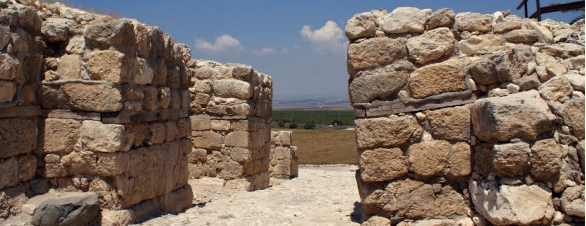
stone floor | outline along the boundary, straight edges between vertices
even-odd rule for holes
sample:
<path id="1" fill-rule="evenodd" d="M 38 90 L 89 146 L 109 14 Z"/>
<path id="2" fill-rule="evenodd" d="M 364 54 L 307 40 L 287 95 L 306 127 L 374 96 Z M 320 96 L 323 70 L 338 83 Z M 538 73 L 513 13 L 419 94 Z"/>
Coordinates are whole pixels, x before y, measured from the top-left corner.
<path id="1" fill-rule="evenodd" d="M 195 206 L 177 215 L 166 215 L 143 222 L 141 225 L 358 225 L 359 213 L 359 197 L 354 175 L 357 167 L 352 165 L 314 166 L 304 165 L 299 167 L 299 177 L 291 180 L 272 179 L 271 186 L 266 189 L 253 192 L 240 191 L 223 188 L 221 180 L 211 179 L 190 180 L 194 192 L 194 201 Z"/>

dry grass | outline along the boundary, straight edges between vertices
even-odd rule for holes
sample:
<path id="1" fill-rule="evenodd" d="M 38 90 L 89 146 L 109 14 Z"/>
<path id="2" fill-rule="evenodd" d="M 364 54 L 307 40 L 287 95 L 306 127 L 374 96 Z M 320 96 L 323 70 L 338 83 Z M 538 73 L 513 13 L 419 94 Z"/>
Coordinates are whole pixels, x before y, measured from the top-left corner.
<path id="1" fill-rule="evenodd" d="M 293 145 L 297 146 L 298 148 L 297 154 L 299 159 L 299 164 L 357 164 L 357 151 L 354 131 L 335 129 L 317 129 L 313 130 L 297 129 L 290 129 L 293 133 Z"/>

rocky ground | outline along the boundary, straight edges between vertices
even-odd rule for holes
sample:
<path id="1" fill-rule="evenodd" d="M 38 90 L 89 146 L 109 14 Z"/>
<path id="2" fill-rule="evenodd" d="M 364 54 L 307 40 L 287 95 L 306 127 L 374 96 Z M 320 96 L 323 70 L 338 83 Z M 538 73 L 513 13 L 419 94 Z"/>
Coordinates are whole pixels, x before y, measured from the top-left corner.
<path id="1" fill-rule="evenodd" d="M 359 197 L 354 175 L 357 167 L 353 165 L 315 166 L 304 165 L 299 167 L 299 177 L 291 180 L 272 179 L 271 186 L 266 189 L 253 192 L 241 191 L 223 188 L 221 180 L 209 179 L 191 180 L 190 183 L 194 191 L 193 207 L 177 215 L 166 215 L 146 221 L 141 225 L 358 225 L 357 221 L 359 217 Z"/>

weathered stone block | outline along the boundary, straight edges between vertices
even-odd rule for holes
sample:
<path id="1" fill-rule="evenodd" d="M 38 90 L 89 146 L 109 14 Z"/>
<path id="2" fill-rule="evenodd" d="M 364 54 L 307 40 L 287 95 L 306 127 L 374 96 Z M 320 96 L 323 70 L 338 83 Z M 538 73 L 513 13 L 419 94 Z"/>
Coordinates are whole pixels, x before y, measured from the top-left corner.
<path id="1" fill-rule="evenodd" d="M 44 121 L 43 152 L 46 153 L 53 153 L 55 152 L 68 153 L 74 150 L 74 146 L 78 140 L 78 135 L 80 132 L 80 128 L 82 124 L 79 120 L 67 119 L 48 118 Z"/>
<path id="2" fill-rule="evenodd" d="M 546 102 L 540 98 L 539 93 L 534 90 L 518 93 L 509 95 L 505 97 L 498 97 L 483 99 L 476 102 L 472 105 L 471 112 L 471 117 L 475 135 L 481 140 L 489 142 L 499 142 L 508 141 L 513 138 L 519 138 L 525 140 L 536 140 L 540 134 L 552 132 L 554 122 L 556 118 L 554 114 L 550 111 Z"/>
<path id="3" fill-rule="evenodd" d="M 121 110 L 123 105 L 123 98 L 120 89 L 104 84 L 89 84 L 73 83 L 63 84 L 61 88 L 64 94 L 67 98 L 68 102 L 72 109 L 84 111 L 105 112 L 116 112 Z"/>
<path id="4" fill-rule="evenodd" d="M 215 131 L 226 131 L 230 130 L 230 121 L 226 120 L 212 120 L 211 123 L 211 129 Z"/>
<path id="5" fill-rule="evenodd" d="M 192 134 L 192 140 L 194 148 L 212 149 L 216 149 L 222 147 L 222 144 L 224 144 L 224 137 L 220 134 L 215 132 L 209 131 L 205 131 L 200 133 L 194 134 Z"/>
<path id="6" fill-rule="evenodd" d="M 149 125 L 149 130 L 150 134 L 149 139 L 149 143 L 154 144 L 160 144 L 164 142 L 166 138 L 166 135 L 165 126 L 163 123 L 159 122 L 154 122 Z"/>
<path id="7" fill-rule="evenodd" d="M 252 88 L 250 83 L 238 80 L 232 79 L 224 79 L 220 80 L 213 81 L 214 94 L 219 97 L 230 98 L 248 99 L 252 97 Z"/>
<path id="8" fill-rule="evenodd" d="M 470 120 L 470 112 L 469 107 L 466 106 L 462 107 L 446 108 L 442 109 L 428 112 L 427 117 L 429 124 L 430 129 L 429 130 L 435 139 L 446 140 L 459 141 L 466 142 L 470 140 L 470 132 L 471 127 Z"/>
<path id="9" fill-rule="evenodd" d="M 359 119 L 355 120 L 357 135 L 357 140 L 358 148 L 363 149 L 381 147 L 394 147 L 421 140 L 423 130 L 417 122 L 416 118 L 412 116 L 402 116 L 392 115 L 387 118 Z"/>
<path id="10" fill-rule="evenodd" d="M 360 38 L 367 38 L 374 37 L 376 33 L 377 27 L 376 22 L 377 18 L 370 12 L 366 12 L 357 14 L 347 21 L 346 27 L 345 29 L 345 33 L 347 37 L 350 41 Z"/>
<path id="11" fill-rule="evenodd" d="M 349 94 L 352 103 L 367 103 L 377 99 L 386 99 L 394 97 L 406 84 L 409 74 L 415 70 L 415 66 L 408 61 L 402 60 L 403 61 L 398 61 L 384 67 L 371 70 L 366 70 L 358 73 L 358 75 L 349 85 Z"/>
<path id="12" fill-rule="evenodd" d="M 225 139 L 224 141 L 225 145 L 235 147 L 249 147 L 251 143 L 250 144 L 251 140 L 250 133 L 246 131 L 235 131 L 226 135 Z"/>
<path id="13" fill-rule="evenodd" d="M 459 178 L 467 176 L 472 173 L 472 156 L 469 144 L 460 142 L 451 146 L 450 155 L 448 161 L 448 166 L 447 170 L 446 175 L 452 178 Z"/>
<path id="14" fill-rule="evenodd" d="M 406 158 L 402 150 L 398 148 L 386 149 L 381 148 L 377 149 L 364 151 L 360 156 L 359 161 L 362 181 L 366 182 L 375 182 L 390 181 L 404 176 L 408 173 L 407 168 L 407 163 Z"/>
<path id="15" fill-rule="evenodd" d="M 571 130 L 572 134 L 579 139 L 584 139 L 585 135 L 585 122 L 584 124 L 585 118 L 585 100 L 582 96 L 582 98 L 574 98 L 568 101 L 564 102 L 561 108 L 556 111 L 562 118 L 564 122 Z"/>
<path id="16" fill-rule="evenodd" d="M 145 58 L 135 58 L 134 64 L 133 79 L 133 83 L 139 85 L 144 85 L 151 84 L 153 80 L 154 76 L 154 70 L 149 65 Z"/>
<path id="17" fill-rule="evenodd" d="M 57 73 L 58 73 L 60 79 L 78 79 L 80 78 L 81 66 L 82 65 L 81 58 L 79 55 L 65 55 L 61 57 L 59 61 L 59 65 L 57 69 Z"/>
<path id="18" fill-rule="evenodd" d="M 531 148 L 530 158 L 531 164 L 531 168 L 530 173 L 536 180 L 541 181 L 547 181 L 558 175 L 560 171 L 561 167 L 562 156 L 563 154 L 560 146 L 556 143 L 554 139 L 538 140 Z"/>
<path id="19" fill-rule="evenodd" d="M 7 158 L 21 154 L 30 153 L 35 150 L 37 146 L 38 132 L 37 121 L 33 119 L 17 118 L 10 118 L 8 119 L 0 119 L 0 142 L 0 158 Z"/>
<path id="20" fill-rule="evenodd" d="M 134 27 L 131 21 L 126 19 L 121 19 L 119 20 L 115 20 L 109 23 L 94 24 L 87 26 L 85 33 L 84 32 L 85 41 L 89 46 L 102 49 L 107 49 L 108 47 L 113 46 L 119 49 L 124 49 L 129 48 L 133 49 L 136 45 L 136 38 L 134 32 Z M 157 44 L 154 41 L 153 44 Z"/>
<path id="21" fill-rule="evenodd" d="M 10 82 L 0 81 L 0 103 L 8 103 L 13 102 L 17 90 L 17 86 L 14 84 L 16 83 Z"/>
<path id="22" fill-rule="evenodd" d="M 490 34 L 483 34 L 485 35 L 473 36 L 468 39 L 459 41 L 458 46 L 460 53 L 468 55 L 483 54 L 488 54 L 501 51 L 505 47 L 503 39 L 499 36 L 494 35 Z"/>
<path id="23" fill-rule="evenodd" d="M 442 8 L 432 13 L 427 22 L 426 27 L 427 30 L 431 30 L 438 27 L 451 27 L 454 21 L 455 15 L 454 11 L 452 9 L 446 8 Z"/>
<path id="24" fill-rule="evenodd" d="M 376 38 L 368 39 L 358 43 L 351 43 L 348 48 L 348 72 L 352 78 L 356 73 L 361 70 L 372 68 L 389 64 L 408 55 L 405 45 L 406 39 L 401 38 L 393 39 L 385 37 L 378 37 Z"/>
<path id="25" fill-rule="evenodd" d="M 104 124 L 98 121 L 84 120 L 79 130 L 79 138 L 76 144 L 76 149 L 100 152 L 107 152 L 128 151 L 132 145 L 133 139 L 123 125 L 113 124 Z"/>
<path id="26" fill-rule="evenodd" d="M 20 76 L 20 62 L 16 59 L 9 55 L 1 52 L 0 57 L 0 79 L 5 80 L 12 80 Z"/>
<path id="27" fill-rule="evenodd" d="M 463 12 L 465 13 L 460 13 L 456 14 L 455 19 L 454 29 L 458 31 L 467 31 L 472 32 L 476 31 L 481 32 L 489 32 L 492 28 L 491 24 L 492 22 L 492 17 L 490 14 L 486 14 L 482 15 L 478 13 Z"/>
<path id="28" fill-rule="evenodd" d="M 493 164 L 495 169 L 498 176 L 503 177 L 514 177 L 523 176 L 525 172 L 529 165 L 529 154 L 531 151 L 528 143 L 520 142 L 519 143 L 497 144 L 494 145 L 494 153 Z"/>
<path id="29" fill-rule="evenodd" d="M 424 64 L 431 61 L 439 59 L 443 57 L 452 55 L 455 47 L 455 38 L 452 32 L 449 28 L 442 27 L 425 32 L 424 34 L 410 39 L 407 42 L 407 48 L 409 53 L 409 57 L 419 64 Z"/>
<path id="30" fill-rule="evenodd" d="M 571 95 L 573 90 L 572 86 L 568 79 L 564 76 L 556 76 L 541 85 L 538 89 L 540 94 L 545 100 L 556 101 L 563 97 L 567 97 Z"/>
<path id="31" fill-rule="evenodd" d="M 449 142 L 440 140 L 435 140 L 431 141 L 427 141 L 411 145 L 408 150 L 408 155 L 409 171 L 412 172 L 421 177 L 427 177 L 440 176 L 444 169 L 448 164 L 448 159 L 450 156 L 450 152 L 451 146 Z"/>
<path id="32" fill-rule="evenodd" d="M 130 68 L 131 62 L 130 57 L 120 52 L 113 50 L 104 50 L 102 51 L 94 51 L 89 54 L 87 61 L 87 69 L 89 73 L 91 78 L 95 80 L 101 80 L 115 83 L 119 84 L 122 83 L 126 83 L 130 81 L 132 70 L 134 68 Z"/>
<path id="33" fill-rule="evenodd" d="M 419 99 L 448 92 L 455 92 L 462 91 L 467 89 L 464 79 L 466 75 L 463 73 L 462 68 L 463 66 L 459 59 L 453 59 L 441 63 L 433 64 L 422 67 L 414 71 L 409 78 L 409 86 L 412 96 Z"/>
<path id="34" fill-rule="evenodd" d="M 413 7 L 398 7 L 388 14 L 383 17 L 381 25 L 382 30 L 386 33 L 394 34 L 405 33 L 422 33 L 425 29 L 425 24 L 427 20 L 431 13 L 431 10 L 427 9 L 421 10 L 417 8 Z"/>

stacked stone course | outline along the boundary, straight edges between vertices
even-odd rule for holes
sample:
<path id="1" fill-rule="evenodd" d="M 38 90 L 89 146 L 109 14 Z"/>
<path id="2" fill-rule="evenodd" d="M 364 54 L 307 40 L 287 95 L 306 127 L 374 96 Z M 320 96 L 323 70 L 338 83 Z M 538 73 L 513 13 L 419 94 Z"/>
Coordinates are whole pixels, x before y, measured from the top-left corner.
<path id="1" fill-rule="evenodd" d="M 298 168 L 297 147 L 293 146 L 292 139 L 292 131 L 271 131 L 271 147 L 270 160 L 271 160 L 269 169 L 271 177 L 275 178 L 286 179 L 290 179 L 298 176 Z"/>
<path id="2" fill-rule="evenodd" d="M 498 12 L 492 15 L 483 15 L 475 13 L 455 13 L 450 9 L 432 10 L 407 7 L 400 7 L 389 13 L 385 11 L 374 11 L 357 14 L 348 21 L 346 31 L 349 42 L 347 60 L 349 79 L 349 97 L 354 108 L 359 160 L 359 169 L 356 176 L 360 193 L 363 216 L 369 223 L 384 222 L 402 225 L 422 224 L 471 225 L 518 225 L 576 223 L 584 221 L 584 20 L 572 25 L 547 20 L 540 22 Z"/>
<path id="3" fill-rule="evenodd" d="M 270 143 L 272 100 L 272 78 L 256 71 L 250 66 L 238 64 L 222 64 L 212 61 L 198 60 L 191 61 L 188 67 L 194 70 L 196 74 L 192 77 L 194 85 L 189 89 L 191 93 L 191 137 L 193 145 L 193 150 L 189 156 L 189 170 L 191 178 L 216 177 L 224 179 L 226 187 L 238 188 L 250 191 L 269 187 L 269 179 Z"/>

